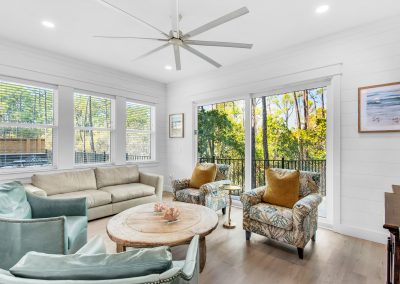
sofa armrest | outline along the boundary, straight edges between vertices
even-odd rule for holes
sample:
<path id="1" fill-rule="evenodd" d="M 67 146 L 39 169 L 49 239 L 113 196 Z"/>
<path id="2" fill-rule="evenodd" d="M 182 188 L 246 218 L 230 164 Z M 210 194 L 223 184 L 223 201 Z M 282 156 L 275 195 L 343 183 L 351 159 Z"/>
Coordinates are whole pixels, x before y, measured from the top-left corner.
<path id="1" fill-rule="evenodd" d="M 145 184 L 151 186 L 155 188 L 155 193 L 158 199 L 161 201 L 163 192 L 163 176 L 159 175 L 152 174 L 140 172 L 139 177 L 139 182 L 143 184 Z"/>
<path id="2" fill-rule="evenodd" d="M 250 209 L 250 207 L 262 202 L 262 197 L 264 194 L 266 187 L 264 186 L 253 189 L 249 190 L 248 190 L 242 193 L 240 198 L 243 205 L 244 210 L 246 210 Z"/>
<path id="3" fill-rule="evenodd" d="M 220 187 L 225 184 L 230 184 L 232 183 L 228 180 L 219 180 L 221 181 L 216 181 L 204 184 L 198 189 L 205 194 L 209 194 L 213 192 L 216 192 L 223 189 L 220 189 Z"/>
<path id="4" fill-rule="evenodd" d="M 172 179 L 171 184 L 173 191 L 174 192 L 187 188 L 189 188 L 190 182 L 190 178 L 181 178 L 183 179 L 179 179 L 173 180 Z"/>
<path id="5" fill-rule="evenodd" d="M 304 216 L 304 218 L 313 210 L 318 208 L 319 205 L 322 201 L 322 197 L 318 194 L 310 194 L 297 201 L 295 204 L 293 208 L 293 214 L 297 215 L 298 216 Z"/>
<path id="6" fill-rule="evenodd" d="M 27 198 L 32 210 L 32 214 L 33 218 L 42 218 L 62 216 L 87 216 L 87 211 L 86 198 L 55 199 L 51 199 L 46 197 L 40 197 L 30 193 L 27 193 Z"/>
<path id="7" fill-rule="evenodd" d="M 36 195 L 36 196 L 47 197 L 47 192 L 42 189 L 39 188 L 31 184 L 24 184 L 24 189 L 25 187 L 26 192 Z"/>

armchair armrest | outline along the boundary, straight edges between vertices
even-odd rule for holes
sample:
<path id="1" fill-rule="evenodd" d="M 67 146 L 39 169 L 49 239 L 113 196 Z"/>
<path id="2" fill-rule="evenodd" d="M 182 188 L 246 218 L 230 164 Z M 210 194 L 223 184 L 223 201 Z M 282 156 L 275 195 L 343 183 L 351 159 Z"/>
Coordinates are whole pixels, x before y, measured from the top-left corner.
<path id="1" fill-rule="evenodd" d="M 31 184 L 24 184 L 25 191 L 35 195 L 43 197 L 47 197 L 47 192 L 42 189 L 39 188 Z"/>
<path id="2" fill-rule="evenodd" d="M 182 278 L 188 281 L 190 281 L 194 276 L 197 280 L 198 279 L 199 267 L 199 236 L 195 235 L 192 240 L 188 248 L 184 266 L 183 267 L 181 273 L 182 271 Z"/>
<path id="3" fill-rule="evenodd" d="M 161 200 L 163 191 L 163 176 L 159 175 L 152 174 L 140 172 L 139 175 L 139 179 L 140 183 L 155 187 L 155 193 L 159 200 Z"/>
<path id="4" fill-rule="evenodd" d="M 249 190 L 248 190 L 242 193 L 241 196 L 241 200 L 244 209 L 248 209 L 252 206 L 262 202 L 262 197 L 264 194 L 266 187 L 264 186 L 253 189 Z"/>
<path id="5" fill-rule="evenodd" d="M 0 255 L 5 256 L 0 258 L 0 268 L 8 269 L 17 263 L 23 255 L 30 251 L 34 251 L 46 253 L 59 254 L 63 254 L 67 253 L 68 245 L 66 226 L 66 217 L 61 216 L 56 217 L 37 219 L 12 219 L 0 218 L 0 231 L 3 232 L 0 236 Z"/>
<path id="6" fill-rule="evenodd" d="M 312 210 L 317 209 L 319 205 L 322 201 L 322 197 L 318 194 L 310 194 L 297 201 L 295 204 L 293 208 L 293 213 L 299 216 L 303 216 L 306 217 Z"/>
<path id="7" fill-rule="evenodd" d="M 86 198 L 57 199 L 53 199 L 42 197 L 36 196 L 30 193 L 27 193 L 27 198 L 32 210 L 32 214 L 33 218 L 42 218 L 62 216 L 87 216 L 87 211 Z"/>
<path id="8" fill-rule="evenodd" d="M 219 180 L 221 181 L 216 181 L 205 184 L 200 187 L 199 190 L 205 194 L 205 195 L 210 193 L 219 191 L 221 186 L 225 184 L 229 184 L 232 182 L 228 180 Z"/>
<path id="9" fill-rule="evenodd" d="M 187 188 L 189 188 L 190 180 L 190 178 L 184 178 L 180 179 L 172 180 L 171 184 L 173 191 L 174 192 Z"/>

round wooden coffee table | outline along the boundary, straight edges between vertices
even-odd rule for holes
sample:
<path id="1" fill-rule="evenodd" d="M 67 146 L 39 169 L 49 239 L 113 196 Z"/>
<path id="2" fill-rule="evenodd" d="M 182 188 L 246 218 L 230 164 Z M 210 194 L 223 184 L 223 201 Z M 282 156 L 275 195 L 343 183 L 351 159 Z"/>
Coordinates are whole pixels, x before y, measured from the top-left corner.
<path id="1" fill-rule="evenodd" d="M 143 204 L 126 210 L 118 214 L 110 219 L 107 225 L 107 232 L 111 240 L 115 242 L 117 246 L 117 252 L 125 251 L 127 247 L 139 247 L 174 246 L 188 244 L 196 234 L 200 236 L 200 272 L 204 268 L 206 260 L 206 242 L 205 237 L 213 231 L 218 226 L 218 216 L 214 211 L 204 206 L 193 204 L 178 202 L 169 202 L 167 205 L 179 208 L 181 212 L 177 222 L 167 223 L 162 216 L 153 212 L 154 203 Z"/>

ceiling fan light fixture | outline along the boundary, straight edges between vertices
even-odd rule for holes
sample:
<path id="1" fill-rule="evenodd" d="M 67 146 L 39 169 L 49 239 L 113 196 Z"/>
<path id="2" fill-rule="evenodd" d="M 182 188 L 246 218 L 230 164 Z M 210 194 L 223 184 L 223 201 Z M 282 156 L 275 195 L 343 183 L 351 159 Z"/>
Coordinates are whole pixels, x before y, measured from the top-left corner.
<path id="1" fill-rule="evenodd" d="M 323 5 L 321 5 L 316 8 L 315 13 L 319 14 L 323 14 L 329 11 L 330 10 L 330 6 L 325 4 Z"/>
<path id="2" fill-rule="evenodd" d="M 171 65 L 167 65 L 163 67 L 165 68 L 164 69 L 168 70 L 172 70 L 172 66 Z"/>

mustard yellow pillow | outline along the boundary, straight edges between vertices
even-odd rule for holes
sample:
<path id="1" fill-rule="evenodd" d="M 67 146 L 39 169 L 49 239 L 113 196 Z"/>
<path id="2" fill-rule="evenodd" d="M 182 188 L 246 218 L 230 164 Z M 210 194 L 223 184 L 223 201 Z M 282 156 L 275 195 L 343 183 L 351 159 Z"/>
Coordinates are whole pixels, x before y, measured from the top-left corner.
<path id="1" fill-rule="evenodd" d="M 300 171 L 290 171 L 281 173 L 277 172 L 272 169 L 266 169 L 266 177 L 268 186 L 263 196 L 263 201 L 270 204 L 275 205 L 281 206 L 289 208 L 293 208 L 294 204 L 299 200 L 300 180 Z"/>
<path id="2" fill-rule="evenodd" d="M 217 166 L 216 164 L 208 163 L 203 164 L 197 163 L 196 166 L 193 171 L 189 186 L 192 188 L 199 188 L 204 184 L 215 181 L 217 170 Z"/>

